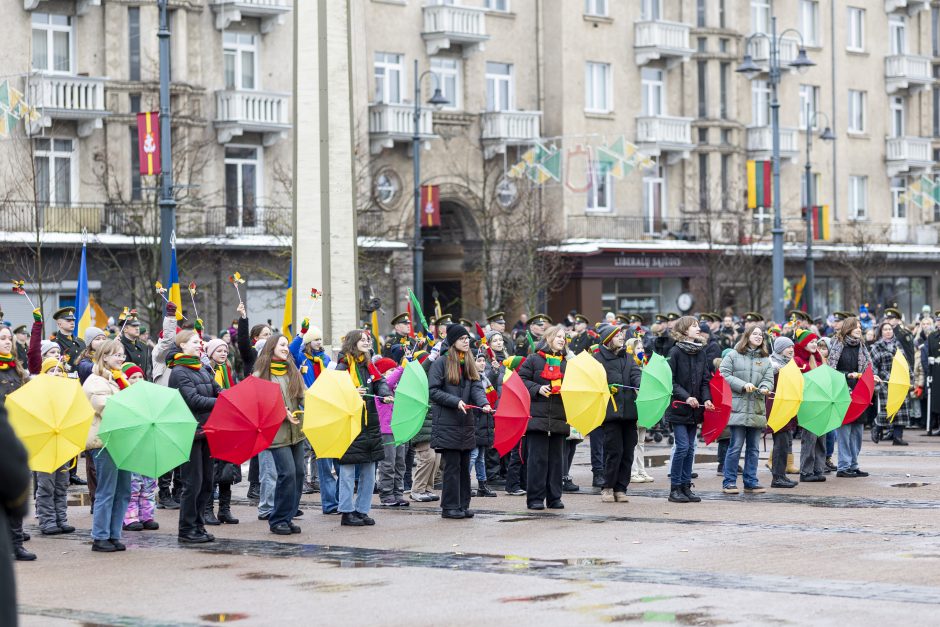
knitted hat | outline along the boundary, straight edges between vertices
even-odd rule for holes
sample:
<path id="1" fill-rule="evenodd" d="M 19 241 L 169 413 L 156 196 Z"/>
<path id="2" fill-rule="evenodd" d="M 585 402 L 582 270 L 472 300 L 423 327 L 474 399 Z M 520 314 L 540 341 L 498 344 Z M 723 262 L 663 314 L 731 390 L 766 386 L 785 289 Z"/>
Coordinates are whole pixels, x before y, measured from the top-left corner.
<path id="1" fill-rule="evenodd" d="M 86 346 L 90 346 L 93 340 L 97 337 L 106 335 L 102 329 L 95 327 L 88 327 L 84 334 L 84 341 Z"/>
<path id="2" fill-rule="evenodd" d="M 446 335 L 446 339 L 449 346 L 452 346 L 463 337 L 469 337 L 470 335 L 469 331 L 463 325 L 457 324 L 453 324 L 447 328 Z"/>
<path id="3" fill-rule="evenodd" d="M 601 343 L 606 344 L 619 332 L 626 329 L 627 325 L 620 324 L 614 325 L 605 324 L 601 326 L 598 331 Z"/>
<path id="4" fill-rule="evenodd" d="M 308 344 L 313 341 L 322 339 L 322 333 L 320 329 L 315 326 L 311 326 L 308 330 L 303 336 L 303 343 L 304 345 Z"/>
<path id="5" fill-rule="evenodd" d="M 412 356 L 414 360 L 418 361 L 420 364 L 424 364 L 424 363 L 429 357 L 429 353 L 423 350 L 419 350 L 414 352 Z"/>
<path id="6" fill-rule="evenodd" d="M 495 330 L 491 330 L 485 334 L 486 341 L 491 344 L 494 337 L 498 335 L 505 340 L 505 334 Z"/>
<path id="7" fill-rule="evenodd" d="M 40 347 L 40 353 L 43 358 L 50 350 L 55 348 L 59 348 L 59 346 L 56 342 L 48 340 L 42 340 Z"/>
<path id="8" fill-rule="evenodd" d="M 131 375 L 138 374 L 144 377 L 144 372 L 139 366 L 132 362 L 127 362 L 122 365 L 121 369 L 124 374 L 126 378 L 130 379 Z"/>
<path id="9" fill-rule="evenodd" d="M 54 368 L 58 366 L 60 368 L 60 372 L 56 376 L 67 376 L 60 360 L 53 358 L 47 358 L 42 361 L 40 371 L 41 375 L 47 373 Z"/>
<path id="10" fill-rule="evenodd" d="M 786 349 L 794 346 L 793 341 L 789 338 L 785 336 L 780 336 L 775 339 L 773 345 L 773 350 L 775 354 L 780 354 Z"/>
<path id="11" fill-rule="evenodd" d="M 397 366 L 396 362 L 390 358 L 382 357 L 374 362 L 374 364 L 379 371 L 383 375 L 390 370 L 396 368 Z"/>
<path id="12" fill-rule="evenodd" d="M 206 347 L 205 352 L 207 357 L 211 359 L 214 352 L 220 348 L 228 345 L 225 341 L 219 338 L 216 338 L 209 341 Z"/>
<path id="13" fill-rule="evenodd" d="M 818 340 L 818 336 L 814 333 L 810 331 L 803 329 L 798 329 L 795 334 L 796 345 L 802 347 L 806 347 L 810 342 Z"/>

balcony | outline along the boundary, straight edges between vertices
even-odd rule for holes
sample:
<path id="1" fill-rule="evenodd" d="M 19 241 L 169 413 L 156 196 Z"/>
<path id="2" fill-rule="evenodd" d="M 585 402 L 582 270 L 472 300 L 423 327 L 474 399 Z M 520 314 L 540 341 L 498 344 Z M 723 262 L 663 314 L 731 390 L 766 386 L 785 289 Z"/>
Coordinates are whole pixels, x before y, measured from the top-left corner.
<path id="1" fill-rule="evenodd" d="M 490 159 L 497 154 L 504 154 L 507 146 L 531 144 L 540 137 L 540 123 L 542 112 L 538 111 L 500 111 L 482 113 L 482 137 L 486 159 Z"/>
<path id="2" fill-rule="evenodd" d="M 888 95 L 903 91 L 912 94 L 924 89 L 933 84 L 932 69 L 932 63 L 930 58 L 910 55 L 893 55 L 885 58 L 885 66 L 886 88 Z"/>
<path id="3" fill-rule="evenodd" d="M 886 139 L 886 158 L 887 176 L 892 177 L 918 170 L 926 170 L 933 166 L 931 150 L 931 139 L 918 137 L 896 137 Z"/>
<path id="4" fill-rule="evenodd" d="M 216 113 L 215 124 L 218 142 L 223 145 L 249 131 L 263 134 L 263 146 L 269 146 L 287 137 L 287 131 L 291 128 L 289 113 L 289 98 L 287 94 L 246 90 L 224 90 L 216 92 Z"/>
<path id="5" fill-rule="evenodd" d="M 260 30 L 263 35 L 272 31 L 275 26 L 283 24 L 285 14 L 291 11 L 291 7 L 286 0 L 210 0 L 211 7 L 216 13 L 215 25 L 218 30 L 227 30 L 233 22 L 239 22 L 245 18 L 256 18 L 260 20 Z"/>
<path id="6" fill-rule="evenodd" d="M 39 112 L 39 117 L 33 123 L 32 133 L 38 132 L 42 128 L 51 126 L 54 120 L 71 120 L 77 122 L 77 133 L 79 137 L 87 137 L 96 129 L 102 128 L 102 119 L 110 114 L 105 107 L 105 84 L 108 79 L 83 76 L 35 73 L 28 80 L 28 102 Z"/>
<path id="7" fill-rule="evenodd" d="M 746 137 L 748 158 L 757 160 L 770 159 L 772 155 L 773 142 L 772 126 L 754 126 L 748 127 Z M 794 128 L 781 128 L 780 129 L 780 157 L 795 161 L 799 155 L 799 131 Z"/>
<path id="8" fill-rule="evenodd" d="M 637 143 L 642 151 L 649 156 L 659 156 L 666 154 L 668 163 L 674 163 L 681 159 L 688 159 L 690 150 L 694 147 L 691 138 L 691 118 L 681 118 L 664 116 L 637 117 Z"/>
<path id="9" fill-rule="evenodd" d="M 421 37 L 426 41 L 427 55 L 432 56 L 443 50 L 456 46 L 460 46 L 465 57 L 474 51 L 484 51 L 485 43 L 490 37 L 487 33 L 485 20 L 486 10 L 482 8 L 440 4 L 423 6 L 424 24 Z"/>
<path id="10" fill-rule="evenodd" d="M 88 9 L 92 6 L 101 6 L 101 0 L 75 0 L 75 16 L 81 16 L 87 13 Z M 25 11 L 31 11 L 37 9 L 44 0 L 23 0 Z"/>
<path id="11" fill-rule="evenodd" d="M 753 62 L 760 67 L 764 73 L 769 72 L 770 50 L 770 45 L 769 36 L 765 37 L 757 37 L 751 40 L 747 48 L 747 52 L 751 54 Z M 788 65 L 797 58 L 800 45 L 799 39 L 787 36 L 780 37 L 779 63 L 783 69 L 795 70 Z"/>
<path id="12" fill-rule="evenodd" d="M 887 13 L 898 12 L 904 12 L 909 15 L 913 15 L 923 10 L 927 10 L 930 6 L 929 0 L 885 0 L 885 10 Z"/>
<path id="13" fill-rule="evenodd" d="M 370 149 L 373 154 L 379 154 L 384 149 L 393 147 L 395 143 L 410 143 L 415 135 L 414 120 L 414 105 L 405 103 L 399 104 L 378 103 L 370 105 L 369 112 Z M 432 109 L 422 107 L 419 114 L 418 127 L 418 137 L 422 142 L 434 138 L 433 127 Z"/>
<path id="14" fill-rule="evenodd" d="M 730 213 L 721 217 L 703 218 L 681 216 L 675 217 L 618 216 L 593 213 L 589 215 L 568 215 L 566 238 L 628 242 L 663 240 L 696 242 L 735 243 L 739 240 L 740 217 Z"/>
<path id="15" fill-rule="evenodd" d="M 687 24 L 658 20 L 638 22 L 634 23 L 634 52 L 637 65 L 644 65 L 652 61 L 665 60 L 669 66 L 688 60 L 694 51 L 690 45 L 690 28 Z"/>

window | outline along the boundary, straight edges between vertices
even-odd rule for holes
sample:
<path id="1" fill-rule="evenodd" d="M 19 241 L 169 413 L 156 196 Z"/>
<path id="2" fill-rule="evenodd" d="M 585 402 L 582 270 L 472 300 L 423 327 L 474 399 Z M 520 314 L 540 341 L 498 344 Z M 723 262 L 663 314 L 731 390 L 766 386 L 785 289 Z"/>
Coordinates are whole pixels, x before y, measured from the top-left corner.
<path id="1" fill-rule="evenodd" d="M 587 62 L 585 80 L 585 111 L 606 113 L 612 111 L 612 97 L 610 64 L 605 63 Z"/>
<path id="2" fill-rule="evenodd" d="M 720 194 L 721 208 L 724 209 L 731 207 L 733 200 L 730 196 L 730 166 L 731 156 L 727 154 L 722 154 L 720 162 Z"/>
<path id="3" fill-rule="evenodd" d="M 906 192 L 907 188 L 906 179 L 899 177 L 890 178 L 890 190 L 892 202 L 892 220 L 905 220 L 907 216 Z"/>
<path id="4" fill-rule="evenodd" d="M 70 205 L 73 199 L 73 158 L 74 154 L 73 141 L 69 139 L 41 138 L 35 140 L 34 149 L 35 178 L 36 198 L 38 202 L 54 205 Z"/>
<path id="5" fill-rule="evenodd" d="M 707 15 L 706 0 L 697 0 L 696 21 L 697 27 L 706 27 Z"/>
<path id="6" fill-rule="evenodd" d="M 729 145 L 732 143 L 731 139 L 731 135 L 732 131 L 729 129 L 721 129 L 721 144 L 725 145 Z"/>
<path id="7" fill-rule="evenodd" d="M 751 18 L 751 33 L 770 33 L 770 0 L 751 0 L 750 6 Z"/>
<path id="8" fill-rule="evenodd" d="M 376 52 L 374 56 L 374 103 L 398 104 L 402 102 L 403 80 L 403 56 L 399 54 Z"/>
<path id="9" fill-rule="evenodd" d="M 137 93 L 130 93 L 129 96 L 129 107 L 130 113 L 137 113 L 141 112 L 141 94 Z"/>
<path id="10" fill-rule="evenodd" d="M 868 218 L 868 196 L 867 192 L 868 176 L 849 176 L 849 193 L 848 198 L 849 206 L 848 211 L 850 219 L 857 220 L 864 220 Z"/>
<path id="11" fill-rule="evenodd" d="M 940 137 L 940 87 L 935 85 L 932 89 L 932 98 L 933 102 L 932 113 L 932 117 L 933 137 Z M 940 66 L 935 66 L 934 70 L 935 78 L 940 70 Z"/>
<path id="12" fill-rule="evenodd" d="M 644 67 L 641 71 L 641 112 L 643 116 L 657 116 L 664 115 L 664 71 L 660 69 Z"/>
<path id="13" fill-rule="evenodd" d="M 608 15 L 608 11 L 607 0 L 585 0 L 585 6 L 584 13 L 587 15 L 605 17 Z"/>
<path id="14" fill-rule="evenodd" d="M 461 61 L 457 58 L 451 57 L 431 57 L 430 62 L 430 69 L 436 74 L 439 87 L 443 96 L 450 102 L 442 108 L 456 110 L 462 109 Z"/>
<path id="15" fill-rule="evenodd" d="M 890 129 L 891 137 L 903 137 L 905 133 L 905 103 L 904 98 L 895 96 L 889 99 L 890 119 L 891 117 Z"/>
<path id="16" fill-rule="evenodd" d="M 806 175 L 805 170 L 801 174 L 801 201 L 801 207 L 814 206 L 821 204 L 819 191 L 821 182 L 821 173 L 811 173 L 812 197 L 807 201 L 806 192 Z"/>
<path id="17" fill-rule="evenodd" d="M 726 28 L 726 9 L 725 5 L 727 0 L 719 0 L 718 8 L 719 22 L 719 28 Z"/>
<path id="18" fill-rule="evenodd" d="M 223 47 L 225 88 L 232 90 L 250 90 L 259 89 L 256 80 L 257 48 L 255 35 L 231 32 L 224 32 L 223 37 Z"/>
<path id="19" fill-rule="evenodd" d="M 895 55 L 899 55 L 906 54 L 907 50 L 906 35 L 906 21 L 903 15 L 893 14 L 889 16 L 889 36 L 890 54 Z"/>
<path id="20" fill-rule="evenodd" d="M 142 192 L 140 168 L 139 149 L 138 143 L 139 139 L 138 134 L 138 130 L 136 126 L 129 127 L 130 135 L 131 175 L 131 201 L 138 201 L 142 199 Z"/>
<path id="21" fill-rule="evenodd" d="M 706 126 L 698 129 L 698 143 L 700 144 L 707 145 L 709 140 L 709 130 Z"/>
<path id="22" fill-rule="evenodd" d="M 708 153 L 701 153 L 699 156 L 698 172 L 699 176 L 699 194 L 700 210 L 704 211 L 708 211 L 709 207 L 708 170 Z"/>
<path id="23" fill-rule="evenodd" d="M 726 62 L 720 62 L 719 87 L 719 117 L 723 119 L 728 119 L 729 114 L 728 109 L 728 90 L 730 79 L 730 63 Z"/>
<path id="24" fill-rule="evenodd" d="M 128 48 L 129 70 L 129 80 L 138 81 L 141 79 L 140 71 L 141 61 L 140 38 L 140 11 L 139 7 L 128 7 Z"/>
<path id="25" fill-rule="evenodd" d="M 855 90 L 849 90 L 848 117 L 848 131 L 852 133 L 862 133 L 866 132 L 866 92 Z"/>
<path id="26" fill-rule="evenodd" d="M 818 86 L 808 85 L 799 85 L 800 111 L 799 126 L 801 130 L 806 128 L 811 121 L 813 130 L 817 128 L 817 122 L 814 117 L 819 108 L 820 90 Z"/>
<path id="27" fill-rule="evenodd" d="M 768 126 L 770 118 L 770 88 L 768 82 L 764 80 L 755 80 L 751 82 L 752 94 L 752 126 Z"/>
<path id="28" fill-rule="evenodd" d="M 867 290 L 864 301 L 871 303 L 896 303 L 907 321 L 912 320 L 924 307 L 930 305 L 930 299 L 927 289 L 928 281 L 927 277 L 919 277 L 900 276 L 896 277 L 881 277 L 869 278 L 867 282 Z"/>
<path id="29" fill-rule="evenodd" d="M 697 40 L 697 52 L 702 53 L 707 53 L 707 38 L 703 37 L 699 37 Z"/>
<path id="30" fill-rule="evenodd" d="M 674 289 L 680 291 L 679 279 L 638 278 L 602 279 L 602 307 L 604 311 L 626 311 L 635 312 L 645 316 L 649 321 L 655 313 L 662 311 L 661 303 L 671 302 L 676 299 L 672 294 Z"/>
<path id="31" fill-rule="evenodd" d="M 698 118 L 704 118 L 708 117 L 707 89 L 707 61 L 701 60 L 697 62 L 698 98 Z"/>
<path id="32" fill-rule="evenodd" d="M 865 9 L 854 7 L 848 7 L 848 14 L 847 49 L 851 51 L 864 51 L 865 45 Z"/>
<path id="33" fill-rule="evenodd" d="M 641 0 L 641 20 L 646 21 L 653 21 L 662 19 L 661 8 L 661 0 Z"/>
<path id="34" fill-rule="evenodd" d="M 486 71 L 487 111 L 509 111 L 514 110 L 514 89 L 513 64 L 494 62 L 486 62 Z"/>
<path id="35" fill-rule="evenodd" d="M 931 35 L 933 56 L 935 57 L 940 56 L 940 7 L 933 6 L 931 10 Z"/>
<path id="36" fill-rule="evenodd" d="M 587 193 L 587 202 L 586 209 L 592 211 L 611 211 L 613 208 L 613 178 L 610 172 L 609 164 L 605 163 L 593 162 L 590 168 L 591 185 Z"/>
<path id="37" fill-rule="evenodd" d="M 656 234 L 665 230 L 665 203 L 664 199 L 665 193 L 663 166 L 657 165 L 643 179 L 643 204 L 644 234 Z"/>
<path id="38" fill-rule="evenodd" d="M 67 73 L 73 73 L 72 51 L 73 41 L 72 19 L 68 16 L 34 12 L 31 17 L 32 27 L 32 69 L 37 71 Z"/>
<path id="39" fill-rule="evenodd" d="M 807 46 L 817 46 L 821 45 L 819 17 L 819 4 L 818 0 L 800 0 L 800 31 Z"/>
<path id="40" fill-rule="evenodd" d="M 258 226 L 258 205 L 260 180 L 259 171 L 259 150 L 255 147 L 247 147 L 227 146 L 225 150 L 225 189 L 226 227 L 233 228 L 252 228 Z"/>
<path id="41" fill-rule="evenodd" d="M 486 8 L 493 11 L 508 12 L 510 9 L 509 4 L 509 0 L 486 0 Z"/>
<path id="42" fill-rule="evenodd" d="M 729 40 L 726 38 L 719 38 L 719 52 L 727 54 L 729 51 Z"/>

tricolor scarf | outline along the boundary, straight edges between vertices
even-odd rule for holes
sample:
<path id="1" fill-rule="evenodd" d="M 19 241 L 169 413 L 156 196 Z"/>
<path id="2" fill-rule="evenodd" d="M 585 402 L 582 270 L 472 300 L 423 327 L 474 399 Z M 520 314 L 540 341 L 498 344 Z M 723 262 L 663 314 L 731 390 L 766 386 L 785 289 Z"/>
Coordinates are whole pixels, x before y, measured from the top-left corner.
<path id="1" fill-rule="evenodd" d="M 0 354 L 0 370 L 15 369 L 16 361 L 12 354 Z"/>
<path id="2" fill-rule="evenodd" d="M 492 383 L 485 377 L 483 377 L 483 381 L 485 386 L 485 393 L 487 400 L 491 407 L 495 407 L 498 399 L 498 395 Z"/>
<path id="3" fill-rule="evenodd" d="M 322 357 L 315 356 L 308 353 L 303 353 L 308 360 L 313 366 L 314 378 L 316 379 L 325 368 L 326 368 Z"/>
<path id="4" fill-rule="evenodd" d="M 111 373 L 113 377 L 115 382 L 120 390 L 124 390 L 130 385 L 122 370 L 118 369 L 111 369 Z"/>
<path id="5" fill-rule="evenodd" d="M 216 364 L 215 369 L 215 380 L 223 390 L 231 388 L 233 384 L 233 376 L 228 361 L 226 361 L 221 364 Z"/>
<path id="6" fill-rule="evenodd" d="M 345 360 L 355 388 L 363 387 L 372 381 L 382 377 L 382 375 L 371 361 L 365 360 L 365 355 L 360 355 L 357 359 L 349 355 L 345 355 Z M 363 382 L 358 371 L 358 366 L 365 363 L 370 376 L 369 380 Z"/>
<path id="7" fill-rule="evenodd" d="M 189 368 L 193 370 L 199 370 L 203 367 L 199 357 L 186 355 L 180 352 L 181 353 L 175 353 L 167 362 L 168 367 L 172 368 L 177 366 L 181 366 Z"/>
<path id="8" fill-rule="evenodd" d="M 270 374 L 273 376 L 283 376 L 287 374 L 288 367 L 287 366 L 287 362 L 283 360 L 272 359 L 270 366 Z"/>
<path id="9" fill-rule="evenodd" d="M 551 390 L 552 395 L 560 392 L 563 375 L 561 367 L 565 356 L 548 353 L 539 350 L 538 354 L 545 359 L 545 365 L 540 375 L 544 379 L 550 382 Z"/>

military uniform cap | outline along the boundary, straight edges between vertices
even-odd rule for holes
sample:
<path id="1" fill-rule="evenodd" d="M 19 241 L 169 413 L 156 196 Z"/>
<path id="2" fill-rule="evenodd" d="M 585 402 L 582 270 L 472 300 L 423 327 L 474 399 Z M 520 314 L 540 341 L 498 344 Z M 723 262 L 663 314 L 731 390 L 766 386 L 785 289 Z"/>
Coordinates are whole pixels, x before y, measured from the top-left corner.
<path id="1" fill-rule="evenodd" d="M 70 306 L 61 308 L 55 312 L 54 311 L 53 318 L 55 320 L 63 319 L 68 320 L 75 320 L 75 308 Z"/>
<path id="2" fill-rule="evenodd" d="M 391 324 L 394 325 L 401 323 L 407 323 L 410 321 L 408 313 L 400 313 L 391 319 Z"/>
<path id="3" fill-rule="evenodd" d="M 23 324 L 13 329 L 13 334 L 26 333 L 27 333 L 27 328 L 25 324 Z"/>
<path id="4" fill-rule="evenodd" d="M 575 316 L 575 320 L 580 323 L 585 323 L 583 324 L 589 325 L 591 324 L 589 319 L 585 316 L 581 314 L 576 314 Z"/>
<path id="5" fill-rule="evenodd" d="M 487 322 L 492 323 L 496 322 L 497 323 L 505 323 L 505 312 L 499 311 L 491 314 L 486 318 Z"/>
<path id="6" fill-rule="evenodd" d="M 530 317 L 527 324 L 530 326 L 534 324 L 553 324 L 552 318 L 545 314 L 539 313 Z"/>
<path id="7" fill-rule="evenodd" d="M 764 317 L 760 313 L 754 312 L 747 312 L 744 317 L 745 322 L 764 322 Z"/>

